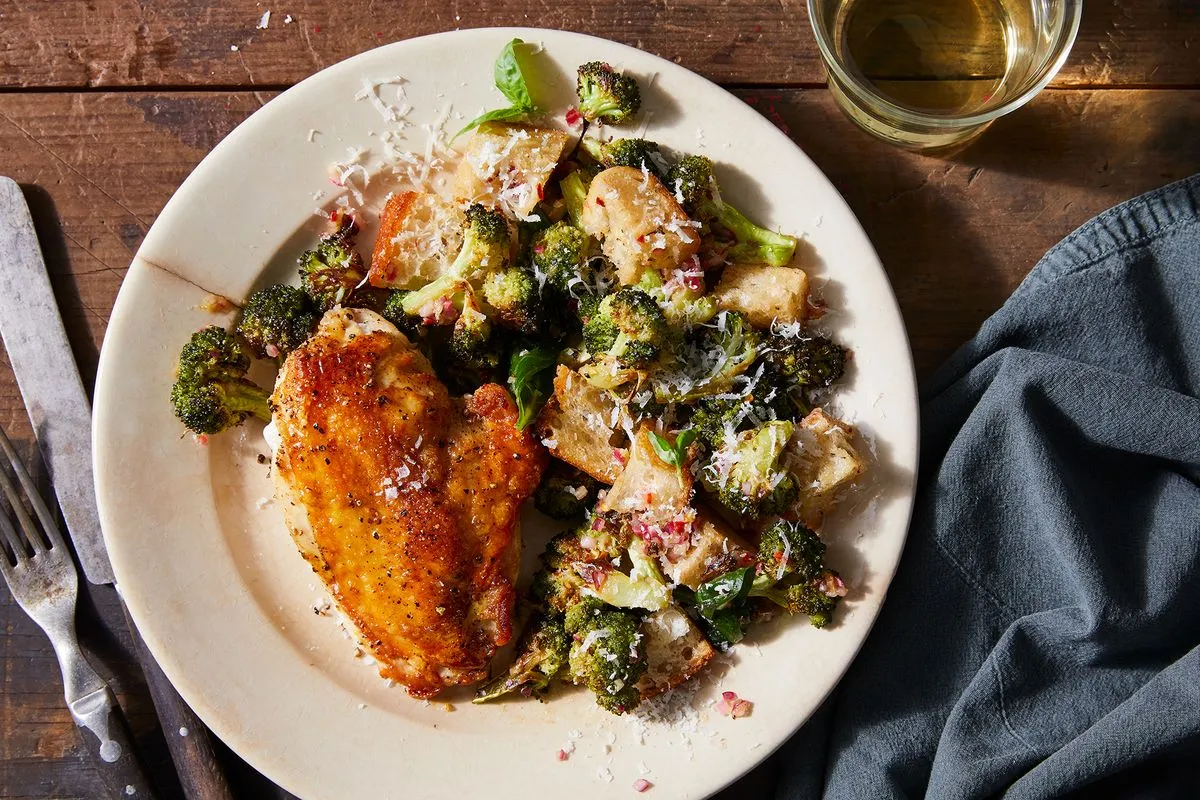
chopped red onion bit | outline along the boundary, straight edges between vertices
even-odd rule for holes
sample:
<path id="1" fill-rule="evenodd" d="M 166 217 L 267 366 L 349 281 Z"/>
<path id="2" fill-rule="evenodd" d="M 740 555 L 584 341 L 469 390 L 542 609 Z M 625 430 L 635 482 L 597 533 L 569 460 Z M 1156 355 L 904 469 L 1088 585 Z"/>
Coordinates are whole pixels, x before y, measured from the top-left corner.
<path id="1" fill-rule="evenodd" d="M 750 701 L 739 698 L 735 692 L 729 691 L 722 692 L 722 699 L 716 706 L 716 710 L 723 715 L 736 719 L 750 715 L 754 706 Z"/>

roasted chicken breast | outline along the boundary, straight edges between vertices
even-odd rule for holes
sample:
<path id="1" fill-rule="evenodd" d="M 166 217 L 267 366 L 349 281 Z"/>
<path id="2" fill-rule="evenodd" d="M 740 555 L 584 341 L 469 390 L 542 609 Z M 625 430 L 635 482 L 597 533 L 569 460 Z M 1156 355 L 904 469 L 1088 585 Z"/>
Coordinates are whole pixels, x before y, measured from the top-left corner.
<path id="1" fill-rule="evenodd" d="M 272 396 L 276 448 L 274 474 L 277 495 L 298 546 L 378 663 L 382 675 L 403 684 L 414 697 L 429 697 L 446 687 L 472 683 L 484 678 L 494 652 L 511 638 L 520 543 L 517 528 L 519 506 L 535 489 L 546 461 L 545 452 L 529 433 L 516 430 L 517 411 L 505 388 L 487 384 L 465 399 L 451 398 L 424 356 L 393 326 L 372 311 L 336 308 L 325 315 L 315 335 L 285 360 Z"/>

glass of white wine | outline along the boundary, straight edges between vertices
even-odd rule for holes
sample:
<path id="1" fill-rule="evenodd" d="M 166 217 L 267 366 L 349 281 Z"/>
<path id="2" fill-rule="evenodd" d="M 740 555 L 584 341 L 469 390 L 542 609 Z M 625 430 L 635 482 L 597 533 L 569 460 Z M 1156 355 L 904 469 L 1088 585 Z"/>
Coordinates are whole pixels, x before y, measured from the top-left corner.
<path id="1" fill-rule="evenodd" d="M 951 150 L 967 143 L 999 117 L 1025 104 L 1048 84 L 1066 60 L 1078 30 L 1083 0 L 807 0 L 808 12 L 829 77 L 828 85 L 841 109 L 859 126 L 890 143 L 917 150 Z"/>

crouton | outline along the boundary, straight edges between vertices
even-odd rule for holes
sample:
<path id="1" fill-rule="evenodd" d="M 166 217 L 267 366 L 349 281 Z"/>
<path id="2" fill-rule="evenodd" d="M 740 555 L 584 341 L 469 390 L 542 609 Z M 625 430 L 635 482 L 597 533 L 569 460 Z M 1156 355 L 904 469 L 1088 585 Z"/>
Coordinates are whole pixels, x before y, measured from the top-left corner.
<path id="1" fill-rule="evenodd" d="M 702 669 L 716 653 L 696 625 L 680 610 L 673 605 L 650 614 L 643 622 L 641 630 L 644 637 L 647 659 L 647 671 L 635 684 L 643 700 L 659 695 L 683 683 Z"/>
<path id="2" fill-rule="evenodd" d="M 809 276 L 800 268 L 734 264 L 726 267 L 711 295 L 719 309 L 740 312 L 746 316 L 752 326 L 767 329 L 773 322 L 788 323 L 803 321 L 806 316 Z"/>
<path id="3" fill-rule="evenodd" d="M 636 432 L 628 454 L 628 461 L 609 491 L 596 508 L 600 511 L 613 511 L 621 513 L 637 513 L 640 518 L 650 524 L 664 524 L 680 516 L 688 506 L 692 493 L 693 477 L 686 465 L 681 469 L 666 463 L 656 452 L 650 438 L 651 427 L 645 423 Z"/>
<path id="4" fill-rule="evenodd" d="M 616 403 L 608 393 L 591 385 L 579 373 L 559 364 L 554 381 L 554 396 L 546 404 L 537 420 L 537 431 L 543 442 L 553 455 L 587 473 L 598 480 L 611 484 L 618 479 L 629 450 L 611 446 Z"/>
<path id="5" fill-rule="evenodd" d="M 372 286 L 405 289 L 416 289 L 440 276 L 457 255 L 462 245 L 462 233 L 465 221 L 463 211 L 437 194 L 422 192 L 401 192 L 389 198 L 380 216 L 380 228 L 372 256 L 368 278 Z"/>
<path id="6" fill-rule="evenodd" d="M 753 557 L 755 550 L 717 515 L 705 508 L 698 508 L 689 547 L 683 555 L 672 562 L 664 561 L 662 565 L 665 573 L 673 582 L 695 589 L 705 582 L 721 574 L 745 565 Z"/>
<path id="7" fill-rule="evenodd" d="M 566 153 L 572 137 L 563 131 L 520 124 L 491 122 L 481 125 L 471 134 L 457 169 L 454 195 L 465 202 L 476 202 L 503 210 L 509 215 L 521 219 L 528 217 L 543 196 L 546 184 L 555 168 Z"/>
<path id="8" fill-rule="evenodd" d="M 629 167 L 614 167 L 602 171 L 591 182 L 581 217 L 581 225 L 586 232 L 601 240 L 603 250 L 615 267 L 622 285 L 636 284 L 648 270 L 672 270 L 698 252 L 700 244 L 699 226 L 689 219 L 675 198 L 654 175 Z"/>
<path id="9" fill-rule="evenodd" d="M 853 443 L 856 432 L 852 426 L 816 408 L 799 422 L 784 457 L 800 489 L 800 496 L 791 511 L 809 528 L 818 529 L 824 518 L 837 504 L 847 487 L 853 485 L 866 468 L 865 459 L 860 456 Z"/>

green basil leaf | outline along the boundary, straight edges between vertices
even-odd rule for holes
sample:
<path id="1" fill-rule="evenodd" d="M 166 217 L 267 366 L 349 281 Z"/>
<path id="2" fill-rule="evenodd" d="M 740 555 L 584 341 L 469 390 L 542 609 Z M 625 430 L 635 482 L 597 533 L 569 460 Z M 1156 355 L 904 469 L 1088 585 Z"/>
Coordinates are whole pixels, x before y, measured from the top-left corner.
<path id="1" fill-rule="evenodd" d="M 516 120 L 540 112 L 531 94 L 528 79 L 531 73 L 531 58 L 538 48 L 519 39 L 512 39 L 502 50 L 494 64 L 494 81 L 497 88 L 510 102 L 510 106 L 481 114 L 456 133 L 454 139 L 486 122 Z"/>
<path id="2" fill-rule="evenodd" d="M 668 440 L 651 430 L 649 434 L 652 446 L 659 458 L 668 464 L 675 466 L 679 466 L 679 457 L 677 452 Z"/>
<path id="3" fill-rule="evenodd" d="M 717 612 L 728 609 L 746 598 L 753 583 L 754 571 L 753 567 L 743 567 L 720 575 L 699 586 L 696 591 L 697 609 L 706 617 L 712 619 Z"/>
<path id="4" fill-rule="evenodd" d="M 665 438 L 652 431 L 649 434 L 651 438 L 651 443 L 657 455 L 667 464 L 675 466 L 680 471 L 687 461 L 688 447 L 697 435 L 695 430 L 690 428 L 680 432 L 677 436 L 674 444 Z"/>
<path id="5" fill-rule="evenodd" d="M 673 589 L 672 595 L 674 600 L 678 605 L 689 608 L 696 606 L 696 592 L 686 585 L 680 584 Z"/>
<path id="6" fill-rule="evenodd" d="M 697 619 L 696 623 L 708 641 L 720 651 L 726 652 L 735 644 L 744 638 L 747 621 L 745 617 L 731 610 L 726 609 L 716 613 L 713 618 L 701 617 Z"/>
<path id="7" fill-rule="evenodd" d="M 509 100 L 513 107 L 530 112 L 534 107 L 522 61 L 532 54 L 533 47 L 518 39 L 513 39 L 502 50 L 494 65 L 494 79 L 496 87 Z"/>
<path id="8" fill-rule="evenodd" d="M 549 369 L 557 363 L 558 349 L 550 347 L 535 347 L 514 352 L 510 360 L 509 373 L 509 384 L 518 408 L 517 429 L 522 430 L 534 421 L 552 390 L 552 373 Z"/>
<path id="9" fill-rule="evenodd" d="M 526 116 L 530 111 L 512 107 L 507 107 L 483 113 L 474 119 L 455 134 L 455 138 L 487 122 L 494 121 L 506 121 L 520 119 Z"/>

